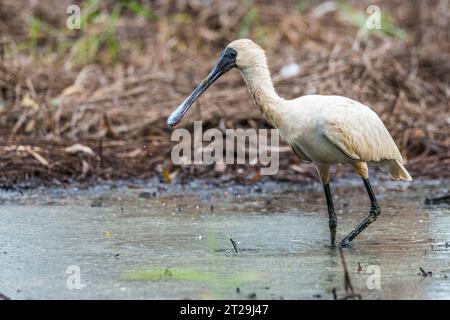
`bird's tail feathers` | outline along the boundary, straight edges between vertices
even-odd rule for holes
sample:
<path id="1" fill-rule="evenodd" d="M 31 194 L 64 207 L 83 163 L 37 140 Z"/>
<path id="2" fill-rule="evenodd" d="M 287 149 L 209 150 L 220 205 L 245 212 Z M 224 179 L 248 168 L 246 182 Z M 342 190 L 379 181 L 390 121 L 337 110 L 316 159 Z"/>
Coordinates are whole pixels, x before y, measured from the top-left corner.
<path id="1" fill-rule="evenodd" d="M 412 177 L 406 169 L 402 164 L 402 163 L 397 160 L 383 160 L 379 162 L 378 161 L 377 166 L 385 172 L 394 180 L 399 180 L 412 181 Z"/>

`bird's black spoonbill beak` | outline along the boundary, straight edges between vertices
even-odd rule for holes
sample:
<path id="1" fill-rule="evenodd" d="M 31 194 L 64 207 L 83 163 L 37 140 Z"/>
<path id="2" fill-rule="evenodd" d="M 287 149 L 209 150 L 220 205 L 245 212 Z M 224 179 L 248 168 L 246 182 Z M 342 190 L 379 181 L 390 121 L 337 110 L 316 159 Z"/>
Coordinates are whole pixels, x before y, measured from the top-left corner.
<path id="1" fill-rule="evenodd" d="M 187 112 L 191 106 L 202 93 L 213 83 L 221 76 L 231 69 L 236 66 L 236 59 L 237 53 L 234 49 L 230 48 L 226 48 L 220 56 L 220 59 L 218 63 L 210 73 L 206 79 L 202 81 L 202 82 L 189 96 L 168 118 L 167 123 L 169 127 L 172 127 L 179 123 L 183 117 Z"/>

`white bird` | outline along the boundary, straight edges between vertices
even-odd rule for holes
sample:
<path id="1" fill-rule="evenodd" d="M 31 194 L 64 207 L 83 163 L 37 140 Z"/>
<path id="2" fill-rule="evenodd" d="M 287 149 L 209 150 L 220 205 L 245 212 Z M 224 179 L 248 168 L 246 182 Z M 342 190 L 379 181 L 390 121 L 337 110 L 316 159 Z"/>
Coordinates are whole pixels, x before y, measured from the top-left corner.
<path id="1" fill-rule="evenodd" d="M 369 181 L 368 164 L 377 166 L 388 174 L 392 179 L 411 181 L 411 176 L 403 165 L 403 159 L 393 139 L 377 114 L 364 104 L 342 96 L 308 95 L 291 100 L 285 100 L 276 93 L 271 78 L 264 50 L 248 38 L 232 41 L 221 54 L 219 62 L 209 75 L 169 117 L 167 122 L 170 128 L 180 121 L 193 103 L 212 83 L 229 70 L 235 67 L 239 70 L 244 79 L 254 103 L 261 111 L 265 119 L 273 126 L 278 129 L 281 137 L 289 144 L 300 159 L 314 164 L 323 184 L 328 209 L 331 245 L 335 247 L 335 242 L 337 221 L 329 185 L 329 167 L 335 164 L 350 164 L 362 178 L 371 202 L 369 214 L 361 223 L 340 242 L 338 246 L 346 246 L 360 233 L 380 215 L 381 211 Z"/>

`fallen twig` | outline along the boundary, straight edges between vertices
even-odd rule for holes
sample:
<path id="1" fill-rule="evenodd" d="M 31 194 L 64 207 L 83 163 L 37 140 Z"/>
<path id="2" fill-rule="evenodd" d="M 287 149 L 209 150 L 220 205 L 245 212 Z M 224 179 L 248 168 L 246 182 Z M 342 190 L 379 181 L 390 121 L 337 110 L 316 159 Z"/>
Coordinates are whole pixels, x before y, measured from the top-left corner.
<path id="1" fill-rule="evenodd" d="M 237 253 L 239 252 L 236 242 L 230 237 L 230 240 L 236 253 Z"/>

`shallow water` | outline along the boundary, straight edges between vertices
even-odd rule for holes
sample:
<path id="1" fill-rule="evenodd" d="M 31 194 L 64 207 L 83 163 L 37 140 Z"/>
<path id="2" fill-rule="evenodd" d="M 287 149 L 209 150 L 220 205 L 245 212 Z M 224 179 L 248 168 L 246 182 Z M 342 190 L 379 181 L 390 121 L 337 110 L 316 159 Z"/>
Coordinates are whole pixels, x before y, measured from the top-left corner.
<path id="1" fill-rule="evenodd" d="M 252 186 L 235 186 L 217 187 L 197 182 L 189 185 L 164 186 L 157 183 L 112 186 L 106 185 L 88 189 L 41 189 L 23 192 L 0 192 L 0 292 L 13 299 L 100 298 L 142 298 L 201 299 L 205 298 L 246 299 L 332 299 L 334 287 L 339 298 L 345 297 L 343 266 L 338 251 L 330 248 L 326 204 L 320 185 L 298 185 L 283 183 L 265 183 Z M 385 182 L 376 182 L 374 188 L 382 207 L 382 216 L 353 241 L 352 246 L 343 250 L 354 291 L 365 299 L 391 298 L 396 299 L 450 299 L 450 209 L 448 205 L 427 206 L 423 204 L 425 198 L 448 193 L 448 182 L 421 181 L 409 185 Z M 332 188 L 338 219 L 338 239 L 342 238 L 368 213 L 369 202 L 361 181 L 344 181 Z M 420 267 L 433 274 L 425 277 L 420 274 Z M 78 267 L 81 289 L 68 289 L 77 285 Z M 238 253 L 233 247 L 230 237 L 236 242 Z"/>

